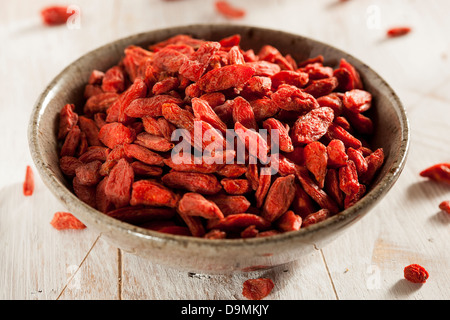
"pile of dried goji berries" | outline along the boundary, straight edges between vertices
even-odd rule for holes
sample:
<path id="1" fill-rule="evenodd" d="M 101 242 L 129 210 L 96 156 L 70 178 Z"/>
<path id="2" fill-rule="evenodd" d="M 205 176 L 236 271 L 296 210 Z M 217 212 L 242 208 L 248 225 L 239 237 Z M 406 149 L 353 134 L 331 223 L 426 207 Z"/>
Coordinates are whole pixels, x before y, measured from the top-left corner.
<path id="1" fill-rule="evenodd" d="M 106 71 L 93 70 L 85 89 L 85 104 L 79 107 L 69 103 L 61 109 L 58 138 L 61 143 L 59 168 L 72 183 L 74 193 L 84 202 L 110 216 L 135 225 L 162 232 L 215 239 L 266 236 L 299 229 L 324 220 L 355 204 L 366 192 L 384 161 L 383 149 L 371 149 L 367 142 L 374 131 L 373 124 L 367 112 L 372 107 L 372 95 L 365 90 L 357 70 L 343 58 L 335 69 L 324 64 L 324 58 L 320 56 L 297 62 L 291 55 L 284 55 L 273 46 L 265 45 L 256 52 L 240 48 L 241 35 L 233 35 L 218 41 L 199 40 L 186 35 L 178 35 L 146 48 L 134 46 L 127 47 L 120 62 Z M 236 133 L 231 139 L 229 131 Z"/>

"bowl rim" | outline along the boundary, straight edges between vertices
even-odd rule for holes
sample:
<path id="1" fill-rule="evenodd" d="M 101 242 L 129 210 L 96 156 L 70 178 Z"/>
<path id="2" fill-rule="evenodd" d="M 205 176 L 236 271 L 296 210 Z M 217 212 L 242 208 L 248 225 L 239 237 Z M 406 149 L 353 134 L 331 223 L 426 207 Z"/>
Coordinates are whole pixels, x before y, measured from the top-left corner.
<path id="1" fill-rule="evenodd" d="M 190 244 L 217 249 L 222 247 L 245 246 L 251 249 L 269 243 L 275 244 L 305 237 L 327 229 L 346 220 L 357 217 L 361 209 L 366 206 L 373 206 L 378 200 L 385 196 L 398 179 L 405 165 L 410 145 L 410 126 L 406 111 L 400 99 L 390 85 L 375 71 L 357 58 L 341 49 L 318 40 L 295 33 L 279 30 L 256 26 L 237 24 L 230 25 L 226 24 L 191 24 L 155 29 L 123 37 L 102 45 L 84 54 L 69 64 L 57 75 L 53 79 L 39 96 L 33 107 L 28 127 L 28 142 L 33 161 L 43 181 L 55 196 L 67 206 L 79 206 L 82 218 L 89 216 L 97 222 L 104 223 L 114 231 L 124 232 L 132 236 L 142 238 L 150 241 L 169 242 L 182 245 Z M 293 38 L 302 38 L 308 41 L 331 49 L 344 55 L 349 59 L 354 61 L 367 68 L 385 88 L 388 94 L 394 101 L 399 109 L 395 108 L 402 126 L 401 131 L 402 138 L 397 158 L 393 162 L 392 167 L 365 196 L 354 205 L 323 221 L 297 231 L 291 231 L 265 237 L 214 240 L 196 237 L 162 233 L 127 223 L 111 217 L 89 206 L 76 197 L 52 172 L 43 160 L 42 153 L 39 143 L 39 122 L 46 108 L 46 101 L 50 100 L 55 93 L 52 89 L 64 78 L 65 74 L 69 72 L 91 56 L 108 48 L 120 47 L 127 43 L 137 42 L 141 39 L 150 34 L 158 32 L 190 34 L 185 31 L 194 28 L 206 28 L 221 29 L 230 28 L 248 28 L 280 33 Z M 77 216 L 78 212 L 72 213 Z"/>

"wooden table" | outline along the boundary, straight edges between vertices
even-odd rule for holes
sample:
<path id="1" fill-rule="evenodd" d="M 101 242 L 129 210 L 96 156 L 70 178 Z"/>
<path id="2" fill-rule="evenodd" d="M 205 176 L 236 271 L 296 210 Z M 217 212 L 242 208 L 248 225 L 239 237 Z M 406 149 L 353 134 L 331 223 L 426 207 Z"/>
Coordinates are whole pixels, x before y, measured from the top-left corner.
<path id="1" fill-rule="evenodd" d="M 0 123 L 1 154 L 0 167 L 0 299 L 52 300 L 59 299 L 218 299 L 246 299 L 241 295 L 243 281 L 250 277 L 267 276 L 274 280 L 275 288 L 266 299 L 326 299 L 450 299 L 450 216 L 437 208 L 441 201 L 450 199 L 450 187 L 424 180 L 418 173 L 432 164 L 449 161 L 450 130 L 450 21 L 447 16 L 450 9 L 450 2 L 445 0 L 423 1 L 406 1 L 357 0 L 341 3 L 336 0 L 251 0 L 240 4 L 249 12 L 244 19 L 229 21 L 214 12 L 213 1 L 197 0 L 171 1 L 147 0 L 121 1 L 97 1 L 77 0 L 66 2 L 77 6 L 82 12 L 79 24 L 49 28 L 42 26 L 39 15 L 40 9 L 53 1 L 19 1 L 6 2 L 0 11 L 0 72 L 1 76 L 0 97 L 1 112 Z M 402 100 L 407 110 L 412 130 L 409 158 L 401 177 L 391 191 L 371 213 L 335 242 L 291 264 L 261 273 L 256 272 L 224 276 L 197 275 L 165 268 L 111 246 L 102 237 L 88 229 L 80 231 L 56 231 L 49 223 L 55 211 L 65 210 L 36 175 L 36 190 L 32 198 L 21 195 L 26 165 L 32 165 L 27 142 L 27 126 L 33 105 L 41 91 L 63 68 L 83 54 L 110 41 L 139 32 L 175 25 L 218 22 L 244 24 L 273 28 L 300 34 L 326 42 L 349 52 L 367 63 L 391 84 Z M 430 277 L 426 284 L 416 285 L 403 280 L 403 268 L 412 263 L 422 264 L 429 271 Z M 402 38 L 386 40 L 385 31 L 388 27 L 405 24 L 413 28 L 413 32 Z"/>

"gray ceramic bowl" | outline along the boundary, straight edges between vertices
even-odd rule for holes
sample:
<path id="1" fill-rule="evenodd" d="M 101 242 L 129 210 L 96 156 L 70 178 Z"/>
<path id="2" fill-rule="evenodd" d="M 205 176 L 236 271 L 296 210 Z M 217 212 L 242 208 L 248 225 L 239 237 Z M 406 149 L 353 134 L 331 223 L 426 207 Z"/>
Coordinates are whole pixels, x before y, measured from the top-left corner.
<path id="1" fill-rule="evenodd" d="M 214 273 L 224 273 L 272 267 L 293 261 L 316 248 L 321 247 L 334 240 L 375 206 L 388 192 L 397 180 L 405 163 L 409 141 L 409 126 L 405 111 L 399 99 L 387 83 L 365 64 L 346 53 L 330 46 L 295 34 L 248 26 L 226 25 L 191 25 L 147 32 L 122 39 L 99 48 L 78 59 L 61 72 L 49 85 L 38 99 L 31 116 L 29 127 L 29 143 L 32 156 L 41 177 L 53 194 L 77 217 L 90 228 L 109 240 L 112 245 L 124 250 L 147 258 L 156 263 L 193 272 Z M 374 146 L 383 148 L 387 158 L 376 180 L 364 198 L 354 206 L 322 222 L 305 229 L 269 237 L 246 239 L 212 240 L 164 234 L 134 226 L 114 219 L 90 207 L 82 202 L 69 190 L 68 185 L 59 168 L 56 135 L 58 124 L 58 115 L 62 106 L 67 103 L 82 103 L 83 90 L 85 83 L 93 69 L 105 70 L 119 61 L 125 47 L 132 44 L 146 46 L 180 33 L 189 34 L 195 37 L 210 40 L 219 40 L 227 36 L 238 33 L 242 36 L 241 44 L 244 49 L 254 48 L 255 52 L 264 44 L 270 44 L 278 48 L 284 54 L 290 53 L 298 61 L 321 54 L 325 57 L 325 64 L 336 67 L 341 58 L 345 58 L 358 69 L 367 90 L 373 94 L 375 106 L 372 110 L 372 116 L 375 122 L 375 135 L 372 142 Z"/>

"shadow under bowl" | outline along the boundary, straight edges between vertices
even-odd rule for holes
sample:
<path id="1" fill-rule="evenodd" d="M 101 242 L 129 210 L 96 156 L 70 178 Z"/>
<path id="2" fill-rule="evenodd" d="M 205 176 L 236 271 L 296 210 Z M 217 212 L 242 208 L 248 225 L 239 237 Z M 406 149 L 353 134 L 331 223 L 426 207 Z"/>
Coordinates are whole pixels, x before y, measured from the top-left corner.
<path id="1" fill-rule="evenodd" d="M 54 195 L 79 219 L 89 228 L 99 233 L 113 245 L 125 251 L 147 258 L 152 262 L 186 271 L 206 273 L 229 273 L 273 267 L 293 261 L 315 249 L 323 247 L 335 239 L 373 208 L 388 192 L 397 180 L 405 164 L 409 143 L 409 124 L 404 108 L 392 88 L 374 71 L 361 61 L 338 49 L 323 43 L 298 35 L 259 27 L 232 25 L 190 25 L 145 32 L 112 42 L 83 56 L 64 69 L 48 86 L 37 100 L 30 119 L 28 135 L 31 154 L 41 178 Z M 303 229 L 274 236 L 248 239 L 234 239 L 214 240 L 165 234 L 135 226 L 112 218 L 83 203 L 71 191 L 69 185 L 59 168 L 57 133 L 60 109 L 67 103 L 82 105 L 84 87 L 92 69 L 105 70 L 119 62 L 126 47 L 130 45 L 147 46 L 178 34 L 189 34 L 196 38 L 216 41 L 234 34 L 240 34 L 242 49 L 254 49 L 255 53 L 265 44 L 273 45 L 284 54 L 290 54 L 298 61 L 319 55 L 324 55 L 326 65 L 336 68 L 343 57 L 357 68 L 360 74 L 366 90 L 373 94 L 373 106 L 370 110 L 375 129 L 371 145 L 375 148 L 384 148 L 385 162 L 365 196 L 352 207 L 324 221 Z"/>

